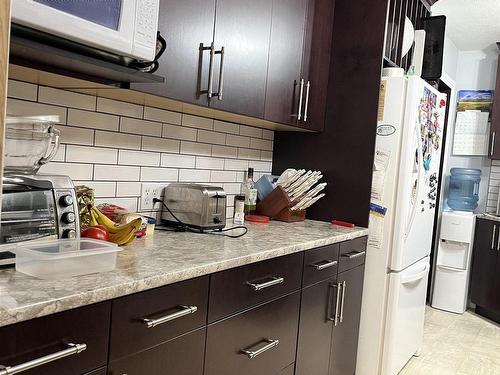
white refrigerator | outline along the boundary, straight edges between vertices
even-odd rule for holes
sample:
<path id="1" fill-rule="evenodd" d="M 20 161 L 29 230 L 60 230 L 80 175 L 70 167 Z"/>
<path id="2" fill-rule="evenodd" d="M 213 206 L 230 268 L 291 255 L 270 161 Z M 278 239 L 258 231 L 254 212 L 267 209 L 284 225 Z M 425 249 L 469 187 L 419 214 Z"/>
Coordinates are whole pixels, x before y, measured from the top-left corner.
<path id="1" fill-rule="evenodd" d="M 370 233 L 368 243 L 356 375 L 396 375 L 422 347 L 425 307 L 434 218 L 439 180 L 439 172 L 444 121 L 447 98 L 417 76 L 405 77 L 401 75 L 382 77 L 381 83 L 370 215 Z"/>

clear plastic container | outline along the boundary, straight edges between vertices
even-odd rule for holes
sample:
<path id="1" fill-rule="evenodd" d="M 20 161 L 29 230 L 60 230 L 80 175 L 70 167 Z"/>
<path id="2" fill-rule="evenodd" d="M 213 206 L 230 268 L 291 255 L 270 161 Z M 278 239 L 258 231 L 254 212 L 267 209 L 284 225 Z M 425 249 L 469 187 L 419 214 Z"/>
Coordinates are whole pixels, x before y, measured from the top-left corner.
<path id="1" fill-rule="evenodd" d="M 451 175 L 450 180 L 447 205 L 454 210 L 472 212 L 477 208 L 479 199 L 479 187 L 481 179 L 481 170 L 477 169 L 459 168 L 452 168 L 450 171 Z"/>
<path id="2" fill-rule="evenodd" d="M 116 260 L 117 252 L 122 251 L 116 244 L 108 242 L 85 238 L 80 239 L 64 239 L 34 242 L 22 244 L 10 250 L 16 254 L 16 271 L 18 271 L 42 279 L 59 279 L 93 273 L 111 271 L 116 267 Z"/>

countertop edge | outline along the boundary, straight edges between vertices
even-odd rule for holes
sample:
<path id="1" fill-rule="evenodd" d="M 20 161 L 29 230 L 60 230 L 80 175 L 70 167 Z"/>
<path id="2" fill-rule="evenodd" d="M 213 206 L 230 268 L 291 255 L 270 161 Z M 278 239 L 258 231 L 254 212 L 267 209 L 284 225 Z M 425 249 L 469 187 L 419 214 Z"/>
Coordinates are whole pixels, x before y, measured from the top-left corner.
<path id="1" fill-rule="evenodd" d="M 126 296 L 132 294 L 207 275 L 221 271 L 303 251 L 367 236 L 370 231 L 365 228 L 357 228 L 354 232 L 338 234 L 333 236 L 305 242 L 276 249 L 272 249 L 239 257 L 186 269 L 178 272 L 174 271 L 120 284 L 75 294 L 26 306 L 18 309 L 14 308 L 9 311 L 0 307 L 0 327 L 6 326 L 41 317 L 54 314 L 73 309 Z"/>

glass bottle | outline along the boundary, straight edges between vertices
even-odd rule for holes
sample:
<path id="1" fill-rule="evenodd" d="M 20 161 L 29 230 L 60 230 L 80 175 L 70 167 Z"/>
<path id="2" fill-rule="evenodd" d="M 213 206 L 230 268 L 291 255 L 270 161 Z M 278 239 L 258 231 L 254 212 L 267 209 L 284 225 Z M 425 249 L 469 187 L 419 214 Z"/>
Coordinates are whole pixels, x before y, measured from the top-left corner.
<path id="1" fill-rule="evenodd" d="M 241 193 L 245 196 L 244 206 L 244 210 L 245 214 L 247 214 L 255 212 L 257 199 L 257 190 L 255 184 L 253 180 L 254 170 L 253 168 L 248 168 L 247 177 L 246 181 L 242 183 L 241 189 Z"/>

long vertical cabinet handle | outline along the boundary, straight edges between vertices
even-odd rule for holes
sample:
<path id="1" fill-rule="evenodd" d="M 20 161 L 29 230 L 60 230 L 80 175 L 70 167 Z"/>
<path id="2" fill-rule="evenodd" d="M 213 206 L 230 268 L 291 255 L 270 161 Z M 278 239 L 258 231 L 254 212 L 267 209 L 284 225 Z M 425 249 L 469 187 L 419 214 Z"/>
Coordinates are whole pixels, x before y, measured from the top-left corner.
<path id="1" fill-rule="evenodd" d="M 346 289 L 346 281 L 343 281 L 342 284 L 338 284 L 342 286 L 342 295 L 341 302 L 340 313 L 339 322 L 341 323 L 343 322 L 344 308 L 345 297 Z"/>
<path id="2" fill-rule="evenodd" d="M 222 101 L 223 100 L 223 96 L 224 76 L 224 63 L 225 51 L 225 47 L 223 46 L 220 51 L 217 51 L 216 54 L 220 54 L 221 56 L 220 65 L 219 84 L 218 92 L 217 94 L 218 100 Z"/>
<path id="3" fill-rule="evenodd" d="M 305 122 L 307 121 L 308 113 L 308 108 L 309 98 L 310 88 L 311 84 L 310 81 L 307 81 L 306 88 L 306 95 L 304 111 L 303 121 Z"/>
<path id="4" fill-rule="evenodd" d="M 301 79 L 300 84 L 299 103 L 298 110 L 298 114 L 297 119 L 300 121 L 302 118 L 302 108 L 303 96 L 304 86 L 305 82 L 304 79 Z"/>
<path id="5" fill-rule="evenodd" d="M 494 245 L 496 233 L 496 223 L 493 227 L 492 237 L 491 242 L 491 247 L 492 251 L 494 249 Z"/>
<path id="6" fill-rule="evenodd" d="M 213 77 L 214 73 L 213 71 L 214 65 L 214 61 L 215 49 L 214 44 L 212 41 L 210 48 L 209 46 L 210 53 L 209 72 L 208 91 L 208 98 L 212 98 L 213 96 Z"/>
<path id="7" fill-rule="evenodd" d="M 490 152 L 490 156 L 493 156 L 494 154 L 495 143 L 496 133 L 494 130 L 492 133 L 491 141 Z"/>
<path id="8" fill-rule="evenodd" d="M 342 286 L 341 282 L 336 284 L 331 284 L 330 287 L 337 291 L 336 292 L 336 300 L 334 317 L 329 316 L 327 319 L 334 322 L 334 326 L 337 326 L 339 322 L 339 318 L 340 300 L 340 290 Z"/>

